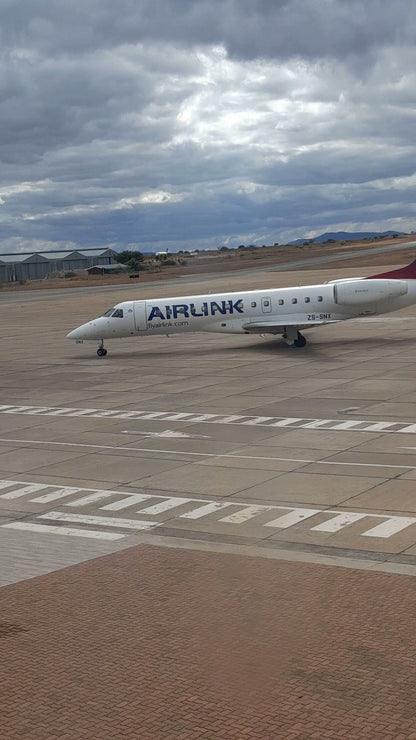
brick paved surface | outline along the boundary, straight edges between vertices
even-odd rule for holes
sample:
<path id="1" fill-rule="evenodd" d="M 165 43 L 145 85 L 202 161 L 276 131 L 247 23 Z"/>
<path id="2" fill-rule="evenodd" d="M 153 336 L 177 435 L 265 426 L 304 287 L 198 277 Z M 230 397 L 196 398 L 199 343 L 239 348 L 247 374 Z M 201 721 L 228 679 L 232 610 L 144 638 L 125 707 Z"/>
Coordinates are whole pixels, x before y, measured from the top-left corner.
<path id="1" fill-rule="evenodd" d="M 142 545 L 27 581 L 0 589 L 0 646 L 1 738 L 106 740 L 114 737 L 148 740 L 210 740 L 344 738 L 416 738 L 416 582 L 412 577 L 178 549 L 167 549 Z"/>

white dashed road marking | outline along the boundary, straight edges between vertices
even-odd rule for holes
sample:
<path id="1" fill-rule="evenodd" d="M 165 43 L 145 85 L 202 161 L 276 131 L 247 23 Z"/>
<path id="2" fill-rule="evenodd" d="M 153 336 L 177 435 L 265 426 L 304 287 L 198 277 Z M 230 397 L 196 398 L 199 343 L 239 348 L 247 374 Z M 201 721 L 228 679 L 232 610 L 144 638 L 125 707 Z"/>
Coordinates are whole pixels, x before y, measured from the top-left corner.
<path id="1" fill-rule="evenodd" d="M 47 503 L 61 499 L 73 494 L 77 493 L 82 489 L 70 487 L 61 487 L 63 488 L 58 488 L 58 490 L 32 499 L 33 502 L 38 503 Z"/>
<path id="2" fill-rule="evenodd" d="M 198 508 L 194 509 L 189 512 L 183 514 L 181 518 L 194 519 L 199 519 L 205 516 L 209 515 L 227 507 L 231 506 L 231 502 L 212 502 Z"/>
<path id="3" fill-rule="evenodd" d="M 6 501 L 26 497 L 30 503 L 47 503 L 58 500 L 60 507 L 82 508 L 90 505 L 98 513 L 86 514 L 64 511 L 51 511 L 28 515 L 33 521 L 17 521 L 5 523 L 1 527 L 42 532 L 57 532 L 61 534 L 108 539 L 119 539 L 127 534 L 116 532 L 110 534 L 100 528 L 110 528 L 131 531 L 154 531 L 161 527 L 167 527 L 172 516 L 175 520 L 175 529 L 179 527 L 178 520 L 207 520 L 207 526 L 211 522 L 242 527 L 256 523 L 256 518 L 261 517 L 257 524 L 262 528 L 287 529 L 301 525 L 308 520 L 309 530 L 313 532 L 337 533 L 364 520 L 369 528 L 359 532 L 357 536 L 374 537 L 387 539 L 416 524 L 416 517 L 366 512 L 355 512 L 294 506 L 252 504 L 239 501 L 216 501 L 191 497 L 131 493 L 124 491 L 77 488 L 64 488 L 50 484 L 35 484 L 24 481 L 0 480 L 0 489 L 12 489 L 0 494 L 0 498 Z M 130 517 L 111 517 L 106 513 L 130 508 Z M 73 499 L 65 502 L 53 494 L 64 492 Z M 32 495 L 41 488 L 46 492 L 42 497 Z M 109 503 L 101 504 L 109 498 L 115 499 Z M 79 526 L 62 527 L 66 523 Z M 315 517 L 321 520 L 314 524 Z"/>
<path id="4" fill-rule="evenodd" d="M 266 523 L 265 526 L 286 529 L 291 527 L 317 514 L 321 513 L 321 509 L 302 509 L 296 508 L 286 514 Z"/>
<path id="5" fill-rule="evenodd" d="M 148 530 L 158 525 L 156 522 L 152 522 L 123 518 L 110 518 L 99 516 L 87 515 L 69 514 L 53 511 L 46 514 L 42 514 L 38 518 L 43 519 L 73 523 L 104 526 L 137 530 Z"/>
<path id="6" fill-rule="evenodd" d="M 363 536 L 388 538 L 399 532 L 414 523 L 414 517 L 390 517 L 385 521 L 378 525 L 363 533 Z"/>
<path id="7" fill-rule="evenodd" d="M 11 500 L 19 498 L 24 496 L 30 494 L 37 492 L 45 488 L 45 484 L 32 484 L 20 489 L 16 490 L 3 494 L 2 498 Z"/>
<path id="8" fill-rule="evenodd" d="M 328 521 L 322 523 L 311 528 L 314 531 L 333 532 L 337 532 L 341 529 L 348 525 L 360 520 L 366 517 L 366 514 L 362 513 L 358 513 L 347 512 L 338 515 Z"/>
<path id="9" fill-rule="evenodd" d="M 389 433 L 416 433 L 416 425 L 398 421 L 382 421 L 378 422 L 363 420 L 311 419 L 292 417 L 272 417 L 241 415 L 201 414 L 193 412 L 164 412 L 109 410 L 101 409 L 86 409 L 4 405 L 0 406 L 0 413 L 11 414 L 24 414 L 42 416 L 64 416 L 90 418 L 99 418 L 143 420 L 184 421 L 191 423 L 209 423 L 226 425 L 230 424 L 260 426 L 264 426 L 272 428 L 303 428 L 312 429 L 316 428 L 334 431 L 341 430 L 346 431 L 350 430 L 355 431 L 368 432 L 375 431 Z"/>
<path id="10" fill-rule="evenodd" d="M 69 536 L 84 537 L 92 539 L 115 540 L 121 539 L 125 536 L 122 534 L 92 530 L 71 528 L 58 526 L 47 525 L 25 522 L 12 522 L 2 525 L 5 528 L 14 529 L 22 531 L 29 531 L 37 533 L 56 534 Z"/>
<path id="11" fill-rule="evenodd" d="M 241 510 L 221 518 L 219 521 L 234 524 L 241 524 L 254 518 L 258 515 L 265 512 L 270 511 L 274 508 L 271 505 L 270 507 L 259 505 L 245 505 Z"/>

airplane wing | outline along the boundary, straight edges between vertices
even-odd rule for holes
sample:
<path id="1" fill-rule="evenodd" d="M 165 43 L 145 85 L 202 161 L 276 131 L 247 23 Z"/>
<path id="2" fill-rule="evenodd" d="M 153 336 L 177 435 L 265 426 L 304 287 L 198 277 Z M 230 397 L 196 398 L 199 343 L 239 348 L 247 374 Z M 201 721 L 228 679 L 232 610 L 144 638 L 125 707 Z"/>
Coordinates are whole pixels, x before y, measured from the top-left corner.
<path id="1" fill-rule="evenodd" d="M 284 333 L 285 329 L 290 326 L 296 327 L 299 331 L 299 329 L 311 328 L 327 324 L 338 323 L 338 320 L 333 320 L 329 319 L 312 321 L 305 324 L 295 320 L 290 319 L 281 322 L 274 320 L 266 321 L 268 320 L 250 322 L 242 326 L 243 330 L 250 333 L 257 333 L 261 334 L 263 333 L 280 334 Z"/>

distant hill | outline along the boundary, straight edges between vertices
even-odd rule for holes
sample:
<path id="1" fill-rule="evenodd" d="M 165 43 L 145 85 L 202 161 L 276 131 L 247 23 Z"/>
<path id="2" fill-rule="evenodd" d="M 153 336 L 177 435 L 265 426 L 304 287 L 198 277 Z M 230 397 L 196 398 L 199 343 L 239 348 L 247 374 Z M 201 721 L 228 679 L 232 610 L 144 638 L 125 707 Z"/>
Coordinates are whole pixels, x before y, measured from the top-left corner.
<path id="1" fill-rule="evenodd" d="M 395 231 L 376 232 L 328 232 L 313 238 L 301 238 L 288 243 L 293 245 L 302 244 L 306 242 L 313 243 L 321 243 L 329 241 L 347 241 L 374 238 L 386 238 L 396 236 L 400 236 L 407 235 L 403 232 Z"/>

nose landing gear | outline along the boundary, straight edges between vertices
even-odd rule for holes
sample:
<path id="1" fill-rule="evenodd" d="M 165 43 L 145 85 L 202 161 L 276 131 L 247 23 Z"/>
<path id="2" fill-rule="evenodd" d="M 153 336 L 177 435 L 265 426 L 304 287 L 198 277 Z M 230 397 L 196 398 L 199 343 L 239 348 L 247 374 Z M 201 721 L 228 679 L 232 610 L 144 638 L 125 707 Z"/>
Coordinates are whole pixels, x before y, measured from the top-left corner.
<path id="1" fill-rule="evenodd" d="M 101 340 L 101 342 L 100 346 L 97 350 L 97 355 L 100 357 L 106 356 L 107 354 L 107 350 L 104 346 L 104 340 Z"/>

